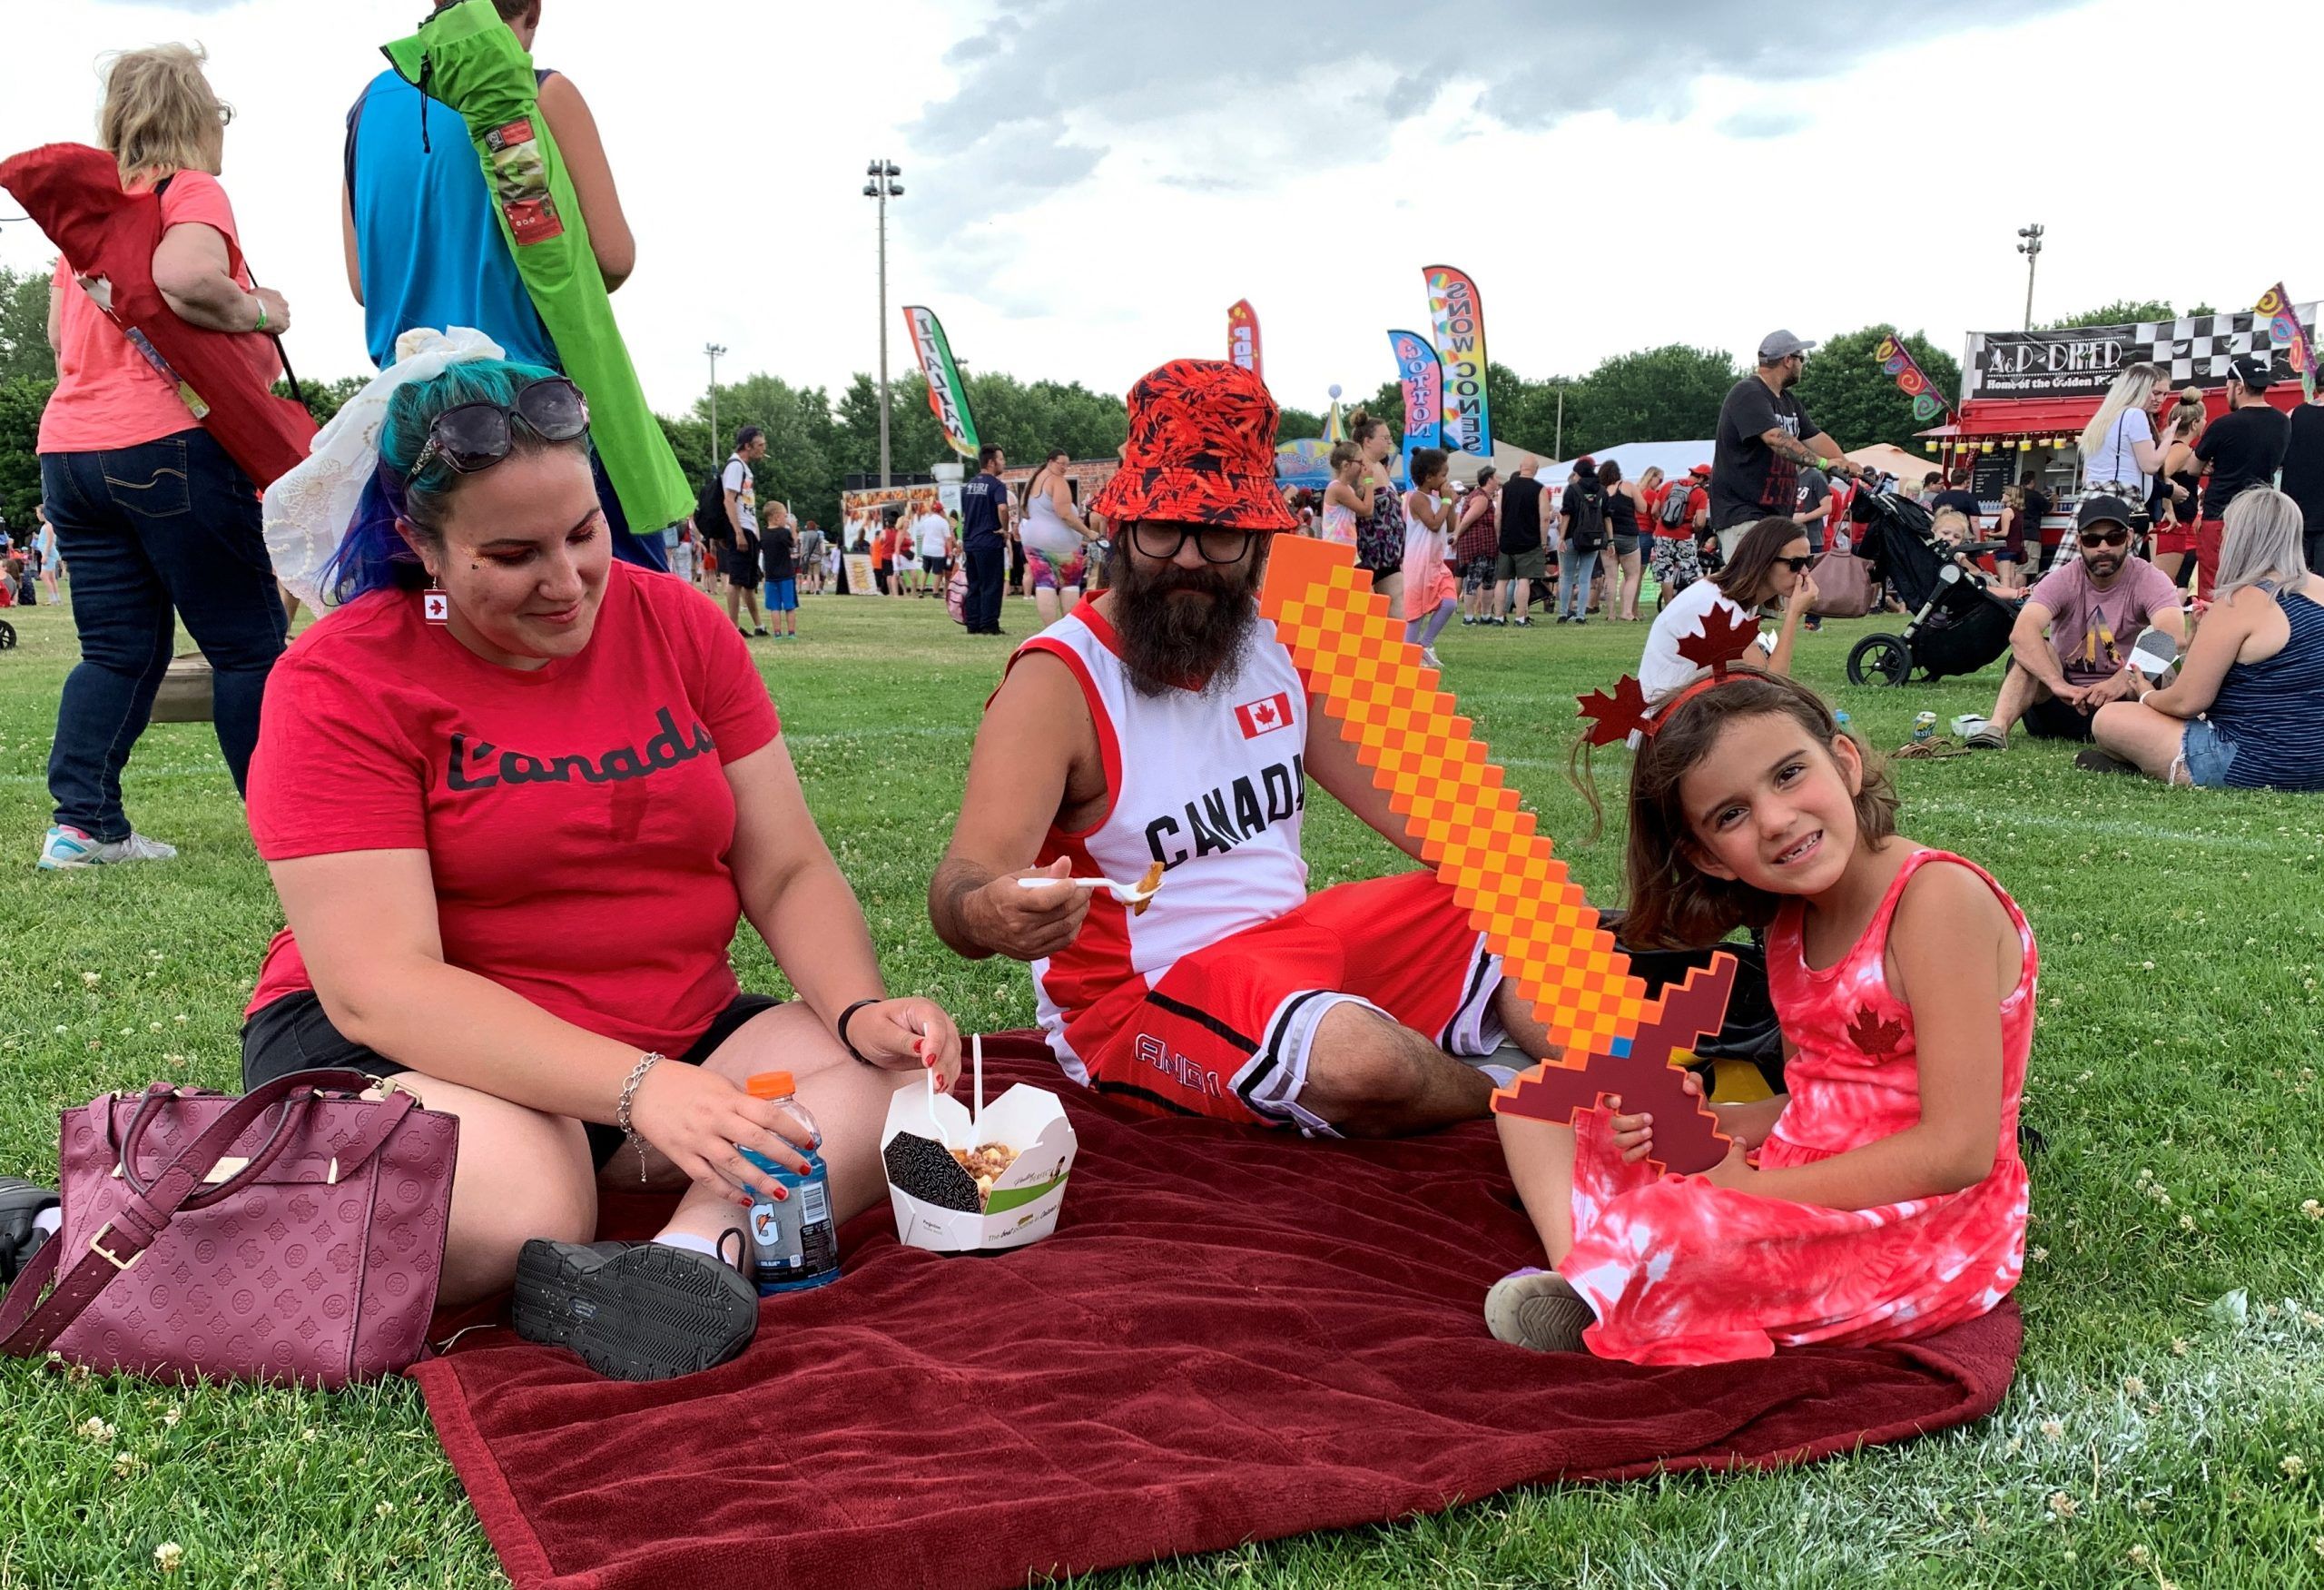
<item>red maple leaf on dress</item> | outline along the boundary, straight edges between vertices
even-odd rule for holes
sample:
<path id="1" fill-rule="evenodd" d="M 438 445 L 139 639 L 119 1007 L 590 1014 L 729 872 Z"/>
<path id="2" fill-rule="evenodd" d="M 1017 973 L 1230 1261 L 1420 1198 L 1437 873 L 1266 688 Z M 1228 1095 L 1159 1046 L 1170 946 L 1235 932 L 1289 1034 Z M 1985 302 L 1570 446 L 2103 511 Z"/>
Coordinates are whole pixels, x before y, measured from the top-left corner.
<path id="1" fill-rule="evenodd" d="M 1880 1020 L 1867 1006 L 1859 1010 L 1846 1030 L 1849 1041 L 1863 1052 L 1878 1057 L 1894 1057 L 1905 1034 L 1904 1023 Z"/>
<path id="2" fill-rule="evenodd" d="M 1599 690 L 1579 699 L 1581 716 L 1594 726 L 1585 731 L 1585 736 L 1592 746 L 1610 746 L 1626 738 L 1632 732 L 1645 727 L 1648 722 L 1648 704 L 1639 679 L 1627 674 L 1619 680 L 1613 696 Z"/>
<path id="3" fill-rule="evenodd" d="M 1705 617 L 1703 633 L 1680 638 L 1675 647 L 1681 657 L 1696 667 L 1722 672 L 1749 649 L 1758 634 L 1758 617 L 1720 602 Z"/>

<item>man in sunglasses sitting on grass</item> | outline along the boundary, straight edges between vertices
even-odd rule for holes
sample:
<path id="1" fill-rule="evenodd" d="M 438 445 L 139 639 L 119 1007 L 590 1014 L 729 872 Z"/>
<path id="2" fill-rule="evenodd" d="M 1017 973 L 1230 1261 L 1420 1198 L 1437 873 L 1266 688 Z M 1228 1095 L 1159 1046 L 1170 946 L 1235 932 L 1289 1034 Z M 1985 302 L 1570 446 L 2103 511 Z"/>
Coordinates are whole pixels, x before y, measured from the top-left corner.
<path id="1" fill-rule="evenodd" d="M 1309 896 L 1301 835 L 1310 779 L 1406 854 L 1418 851 L 1332 719 L 1315 710 L 1290 656 L 1255 605 L 1273 535 L 1295 527 L 1273 477 L 1276 408 L 1256 377 L 1224 361 L 1178 360 L 1147 374 L 1131 390 L 1125 466 L 1090 503 L 1113 528 L 1105 591 L 1020 647 L 980 727 L 952 843 L 929 889 L 936 933 L 962 955 L 1028 961 L 1050 1050 L 1071 1078 L 1147 1114 L 1207 1117 L 1324 1135 L 1390 1136 L 1483 1117 L 1505 1068 L 1484 1064 L 1505 1035 L 1537 1057 L 1545 1038 L 1449 888 L 1425 870 L 1340 885 Z M 1106 877 L 1134 884 L 1158 867 L 1163 883 L 1142 911 L 1080 881 Z"/>
<path id="2" fill-rule="evenodd" d="M 2011 726 L 2021 723 L 2035 738 L 2089 741 L 2093 716 L 2101 705 L 2128 696 L 2135 682 L 2127 665 L 2132 648 L 2142 630 L 2152 625 L 2183 645 L 2186 627 L 2171 579 L 2130 549 L 2132 507 L 2120 498 L 2097 494 L 2084 499 L 2076 517 L 2080 558 L 2061 564 L 2032 588 L 2010 636 L 2016 666 L 2007 673 L 1987 725 L 1965 741 L 1973 749 L 2004 749 Z"/>

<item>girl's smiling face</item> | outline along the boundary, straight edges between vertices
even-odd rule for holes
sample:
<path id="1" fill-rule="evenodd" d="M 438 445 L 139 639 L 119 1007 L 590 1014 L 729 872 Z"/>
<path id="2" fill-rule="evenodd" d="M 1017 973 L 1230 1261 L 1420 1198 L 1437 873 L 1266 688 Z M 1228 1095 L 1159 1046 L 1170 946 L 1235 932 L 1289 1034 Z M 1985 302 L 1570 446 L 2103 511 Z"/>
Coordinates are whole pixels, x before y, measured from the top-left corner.
<path id="1" fill-rule="evenodd" d="M 1679 795 L 1691 835 L 1692 859 L 1706 874 L 1769 894 L 1812 897 L 1836 887 L 1858 845 L 1858 824 L 1854 802 L 1863 785 L 1863 759 L 1854 741 L 1844 734 L 1826 744 L 1786 715 L 1760 714 L 1730 721 L 1680 780 Z"/>

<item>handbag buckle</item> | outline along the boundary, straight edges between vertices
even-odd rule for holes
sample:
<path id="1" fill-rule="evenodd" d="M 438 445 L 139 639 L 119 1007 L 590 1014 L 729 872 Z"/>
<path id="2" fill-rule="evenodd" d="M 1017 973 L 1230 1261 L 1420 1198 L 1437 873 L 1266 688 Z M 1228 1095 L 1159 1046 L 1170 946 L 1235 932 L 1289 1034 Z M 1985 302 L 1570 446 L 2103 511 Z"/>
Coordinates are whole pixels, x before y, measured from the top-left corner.
<path id="1" fill-rule="evenodd" d="M 93 1235 L 88 1243 L 90 1250 L 109 1262 L 120 1272 L 132 1269 L 142 1256 L 142 1250 L 133 1253 L 126 1259 L 120 1258 L 102 1245 L 104 1239 L 113 1230 L 113 1223 L 109 1221 Z"/>

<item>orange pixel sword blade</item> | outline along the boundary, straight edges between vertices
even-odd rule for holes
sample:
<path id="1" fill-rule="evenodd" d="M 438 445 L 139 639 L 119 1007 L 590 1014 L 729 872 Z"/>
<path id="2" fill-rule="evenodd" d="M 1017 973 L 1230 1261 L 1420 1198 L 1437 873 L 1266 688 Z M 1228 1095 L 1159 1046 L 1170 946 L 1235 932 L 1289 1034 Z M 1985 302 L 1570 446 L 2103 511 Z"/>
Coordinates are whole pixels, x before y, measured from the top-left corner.
<path id="1" fill-rule="evenodd" d="M 1628 1109 L 1655 1112 L 1657 1158 L 1673 1170 L 1706 1170 L 1727 1152 L 1714 1119 L 1684 1089 L 1669 1053 L 1719 1026 L 1735 965 L 1730 956 L 1653 1001 L 1534 821 L 1446 694 L 1345 547 L 1294 536 L 1275 536 L 1259 601 L 1311 691 L 1340 726 L 1441 879 L 1449 884 L 1567 1060 L 1534 1069 L 1495 1096 L 1496 1110 L 1563 1121 L 1606 1093 L 1620 1093 Z"/>

